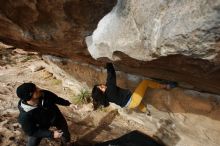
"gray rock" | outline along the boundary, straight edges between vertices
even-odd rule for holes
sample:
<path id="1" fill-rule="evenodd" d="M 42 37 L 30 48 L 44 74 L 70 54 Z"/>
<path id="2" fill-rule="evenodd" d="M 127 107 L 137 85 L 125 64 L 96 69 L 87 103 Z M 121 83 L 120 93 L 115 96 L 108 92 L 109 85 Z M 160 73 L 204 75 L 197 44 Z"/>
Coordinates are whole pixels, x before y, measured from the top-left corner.
<path id="1" fill-rule="evenodd" d="M 219 50 L 218 41 L 220 38 L 220 0 L 153 0 L 155 1 L 147 0 L 119 0 L 113 10 L 100 21 L 97 28 L 94 32 L 93 35 L 86 38 L 88 49 L 93 58 L 107 57 L 113 60 L 119 60 L 114 54 L 115 51 L 120 51 L 133 58 L 147 61 L 172 54 L 179 54 L 205 59 L 211 60 L 217 56 Z"/>

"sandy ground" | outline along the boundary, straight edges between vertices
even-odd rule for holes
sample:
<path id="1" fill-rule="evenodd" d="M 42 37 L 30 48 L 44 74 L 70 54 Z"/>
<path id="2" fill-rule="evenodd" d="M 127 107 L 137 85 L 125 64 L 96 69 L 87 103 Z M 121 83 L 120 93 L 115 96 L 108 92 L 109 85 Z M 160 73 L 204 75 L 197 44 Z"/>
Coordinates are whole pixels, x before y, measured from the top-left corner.
<path id="1" fill-rule="evenodd" d="M 135 130 L 140 131 L 150 136 L 156 136 L 169 146 L 219 146 L 220 142 L 219 138 L 220 128 L 219 116 L 220 110 L 220 101 L 215 100 L 219 98 L 208 94 L 204 94 L 197 92 L 185 90 L 178 88 L 170 91 L 160 90 L 154 90 L 148 93 L 150 97 L 147 102 L 150 103 L 149 107 L 152 112 L 152 116 L 150 117 L 145 114 L 118 108 L 113 105 L 108 108 L 95 111 L 92 110 L 92 104 L 83 104 L 79 105 L 73 104 L 69 107 L 59 107 L 67 120 L 71 134 L 72 142 L 76 142 L 81 145 L 90 145 L 97 142 L 109 140 L 116 138 L 129 132 Z M 41 88 L 50 90 L 60 96 L 73 102 L 76 96 L 74 92 L 68 88 L 62 86 L 62 82 L 56 78 L 54 74 L 48 71 L 47 68 L 37 68 L 38 64 L 44 63 L 41 58 L 35 52 L 25 52 L 20 49 L 2 49 L 9 46 L 0 45 L 0 115 L 0 146 L 24 146 L 26 141 L 26 137 L 17 121 L 17 118 L 19 113 L 17 108 L 18 98 L 15 93 L 16 87 L 24 82 L 33 82 Z M 41 142 L 41 146 L 58 146 L 60 142 L 59 140 L 54 140 L 50 141 L 45 139 Z M 202 97 L 205 101 L 201 101 Z"/>

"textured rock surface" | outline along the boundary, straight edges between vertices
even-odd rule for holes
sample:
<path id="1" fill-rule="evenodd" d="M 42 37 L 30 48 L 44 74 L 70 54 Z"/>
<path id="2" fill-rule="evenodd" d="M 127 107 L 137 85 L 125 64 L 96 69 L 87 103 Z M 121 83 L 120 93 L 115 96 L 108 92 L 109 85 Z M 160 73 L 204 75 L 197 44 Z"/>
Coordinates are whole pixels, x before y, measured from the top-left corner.
<path id="1" fill-rule="evenodd" d="M 166 0 L 157 0 L 153 1 L 147 0 L 138 1 L 132 0 L 119 0 L 114 9 L 100 21 L 97 28 L 94 32 L 92 36 L 88 36 L 86 40 L 90 54 L 96 59 L 106 57 L 116 61 L 120 64 L 119 68 L 124 71 L 149 77 L 153 77 L 186 82 L 203 91 L 208 91 L 218 93 L 220 85 L 219 67 L 220 33 L 220 0 L 206 0 L 202 1 L 198 0 L 189 1 Z M 153 59 L 157 59 L 149 62 L 145 62 Z"/>
<path id="2" fill-rule="evenodd" d="M 55 78 L 62 79 L 71 90 L 80 90 L 85 81 L 90 86 L 98 82 L 104 82 L 106 77 L 106 71 L 93 65 L 102 66 L 108 59 L 102 57 L 108 57 L 112 59 L 122 59 L 114 62 L 116 69 L 125 72 L 118 75 L 118 84 L 133 89 L 141 78 L 126 73 L 178 81 L 180 83 L 188 83 L 190 88 L 205 91 L 220 93 L 220 57 L 217 53 L 220 47 L 219 38 L 219 0 L 190 1 L 158 0 L 153 1 L 141 0 L 121 0 L 113 11 L 102 20 L 92 39 L 88 38 L 89 49 L 96 49 L 99 60 L 93 60 L 86 48 L 84 37 L 91 34 L 100 19 L 113 8 L 116 1 L 96 0 L 57 0 L 53 1 L 47 0 L 22 0 L 18 1 L 6 0 L 0 0 L 0 40 L 13 46 L 52 54 L 68 58 L 61 58 L 44 56 L 52 69 L 57 71 L 53 74 L 43 70 L 33 72 L 27 67 L 34 63 L 31 58 L 21 55 L 10 54 L 1 49 L 1 77 L 0 110 L 3 110 L 0 114 L 4 120 L 0 120 L 0 142 L 4 145 L 24 145 L 24 138 L 22 133 L 17 132 L 18 126 L 12 124 L 17 124 L 16 100 L 18 100 L 13 91 L 18 84 L 32 80 L 42 86 L 61 94 L 66 97 L 72 97 L 73 93 L 66 95 L 68 90 Z M 74 135 L 78 135 L 81 141 L 86 141 L 96 140 L 101 141 L 110 139 L 134 129 L 138 129 L 158 138 L 168 145 L 182 146 L 187 145 L 200 146 L 205 145 L 216 146 L 220 145 L 219 135 L 220 131 L 219 122 L 220 107 L 219 96 L 177 88 L 170 91 L 160 90 L 149 90 L 146 100 L 152 113 L 152 117 L 133 111 L 128 113 L 120 110 L 120 115 L 116 116 L 115 112 L 101 111 L 90 112 L 84 108 L 75 110 L 80 114 L 78 115 L 71 109 L 66 109 L 69 124 Z M 67 75 L 68 80 L 63 76 L 63 72 L 60 68 L 64 69 L 69 75 L 73 76 L 82 83 L 77 86 L 77 82 Z M 112 16 L 108 25 L 108 17 L 117 14 L 119 18 L 116 22 Z M 18 138 L 22 140 L 20 144 L 16 142 Z M 111 37 L 110 44 L 106 41 Z M 109 24 L 114 26 L 107 28 Z M 77 118 L 81 114 L 81 120 Z M 119 30 L 113 33 L 112 30 Z M 99 44 L 99 40 L 104 42 Z M 96 58 L 91 50 L 91 54 Z M 18 61 L 20 66 L 16 66 Z"/>
<path id="3" fill-rule="evenodd" d="M 116 0 L 107 1 L 103 0 L 95 0 L 97 1 L 89 0 L 45 0 L 23 0 L 19 1 L 5 0 L 0 0 L 0 40 L 6 43 L 11 44 L 18 47 L 29 49 L 35 49 L 43 53 L 49 53 L 67 57 L 74 58 L 76 53 L 83 54 L 85 51 L 86 46 L 84 42 L 84 37 L 92 33 L 96 26 L 98 22 L 104 15 L 110 11 L 115 4 Z"/>
<path id="4" fill-rule="evenodd" d="M 91 142 L 104 141 L 113 139 L 130 132 L 130 131 L 137 130 L 160 140 L 168 146 L 220 146 L 220 141 L 219 137 L 220 129 L 220 96 L 211 94 L 207 94 L 190 90 L 186 90 L 181 88 L 174 88 L 170 90 L 158 89 L 148 89 L 144 98 L 144 102 L 148 104 L 148 108 L 151 110 L 152 116 L 148 116 L 135 110 L 131 110 L 123 109 L 113 104 L 107 108 L 93 111 L 91 104 L 76 105 L 74 104 L 69 107 L 64 107 L 60 106 L 61 110 L 68 122 L 71 134 L 72 140 L 76 141 L 81 144 L 91 146 Z M 35 83 L 40 87 L 52 91 L 61 97 L 74 101 L 73 99 L 77 97 L 76 92 L 66 87 L 62 86 L 61 82 L 66 80 L 66 76 L 59 67 L 52 64 L 50 60 L 57 62 L 62 67 L 62 61 L 64 66 L 69 67 L 65 62 L 72 62 L 71 66 L 75 71 L 75 76 L 83 81 L 90 79 L 91 82 L 97 79 L 104 79 L 106 74 L 99 68 L 86 64 L 82 66 L 75 62 L 65 59 L 49 56 L 43 56 L 48 59 L 46 64 L 35 52 L 31 54 L 17 49 L 2 49 L 0 43 L 0 65 L 0 145 L 5 146 L 25 146 L 26 137 L 22 131 L 17 119 L 18 115 L 17 103 L 19 99 L 17 98 L 15 90 L 21 83 L 31 81 Z M 136 85 L 140 78 L 138 77 L 118 72 L 117 77 L 118 84 L 132 88 L 131 85 Z M 59 145 L 57 140 L 51 141 L 44 139 L 39 146 L 55 146 Z M 41 65 L 46 68 L 33 73 L 29 67 L 32 65 Z M 80 82 L 72 81 L 77 88 L 77 84 L 83 88 Z M 132 135 L 131 139 L 135 138 Z"/>
<path id="5" fill-rule="evenodd" d="M 105 0 L 57 0 L 53 1 L 47 0 L 22 0 L 18 1 L 6 0 L 0 0 L 0 41 L 4 42 L 13 46 L 36 51 L 43 53 L 56 55 L 68 58 L 80 64 L 85 63 L 99 66 L 103 66 L 107 60 L 106 57 L 117 59 L 122 59 L 115 62 L 118 70 L 133 74 L 149 77 L 159 78 L 191 84 L 196 90 L 213 92 L 220 94 L 220 55 L 215 56 L 220 47 L 219 38 L 219 6 L 220 0 L 206 0 L 202 1 L 198 0 L 188 1 L 178 0 L 157 0 L 153 1 L 143 0 L 138 1 L 132 0 L 119 0 L 117 5 L 111 13 L 104 17 L 116 4 L 116 0 L 107 1 Z M 103 18 L 99 25 L 93 36 L 88 41 L 89 49 L 93 57 L 102 57 L 97 60 L 93 59 L 87 49 L 85 41 L 85 37 L 91 35 L 101 18 Z M 76 71 L 69 65 L 72 74 Z M 201 58 L 208 59 L 212 61 L 202 60 Z M 160 57 L 164 55 L 170 55 L 166 57 Z M 145 61 L 155 58 L 153 61 Z"/>
<path id="6" fill-rule="evenodd" d="M 95 31 L 92 36 L 87 38 L 87 42 L 89 51 L 94 58 L 106 57 L 117 60 L 113 53 L 116 51 L 121 51 L 133 58 L 140 60 L 146 60 L 144 61 L 155 59 L 161 56 L 166 56 L 172 54 L 179 54 L 206 59 L 212 59 L 217 55 L 220 50 L 218 45 L 220 37 L 220 0 L 195 0 L 191 1 L 177 0 L 143 0 L 139 1 L 133 0 L 119 0 L 115 8 L 99 22 L 98 28 Z"/>

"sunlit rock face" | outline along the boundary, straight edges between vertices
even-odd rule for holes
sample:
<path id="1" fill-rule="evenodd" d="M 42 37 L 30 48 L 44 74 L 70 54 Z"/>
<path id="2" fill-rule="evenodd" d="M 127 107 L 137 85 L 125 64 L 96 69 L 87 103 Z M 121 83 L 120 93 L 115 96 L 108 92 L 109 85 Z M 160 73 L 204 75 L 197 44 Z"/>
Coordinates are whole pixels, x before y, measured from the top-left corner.
<path id="1" fill-rule="evenodd" d="M 117 4 L 112 11 L 105 16 L 99 23 L 98 26 L 91 36 L 86 38 L 86 42 L 88 46 L 88 50 L 93 58 L 98 59 L 106 57 L 118 63 L 118 68 L 127 72 L 141 75 L 149 77 L 159 78 L 188 83 L 203 91 L 208 91 L 216 93 L 220 93 L 220 74 L 220 57 L 219 53 L 220 47 L 220 0 L 195 0 L 191 1 L 177 0 L 156 0 L 152 1 L 148 0 L 142 0 L 138 1 L 134 0 L 118 0 Z"/>
<path id="2" fill-rule="evenodd" d="M 118 2 L 114 9 L 100 21 L 97 28 L 91 37 L 87 37 L 88 50 L 94 58 L 107 57 L 113 60 L 119 59 L 118 56 L 114 56 L 114 52 L 119 51 L 124 53 L 133 58 L 140 60 L 147 61 L 158 58 L 162 56 L 167 56 L 173 54 L 181 54 L 197 58 L 208 59 L 210 60 L 215 58 L 218 54 L 219 49 L 220 29 L 220 0 L 195 0 L 191 1 L 177 0 L 139 0 L 141 1 L 133 0 L 118 0 Z"/>

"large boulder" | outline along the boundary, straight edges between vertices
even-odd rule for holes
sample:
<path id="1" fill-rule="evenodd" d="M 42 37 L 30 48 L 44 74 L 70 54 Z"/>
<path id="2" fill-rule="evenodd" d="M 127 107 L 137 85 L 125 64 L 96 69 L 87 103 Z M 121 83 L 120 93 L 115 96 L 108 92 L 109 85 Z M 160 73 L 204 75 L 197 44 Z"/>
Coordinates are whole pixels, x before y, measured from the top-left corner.
<path id="1" fill-rule="evenodd" d="M 86 42 L 88 46 L 88 50 L 94 59 L 99 59 L 106 57 L 118 63 L 121 70 L 149 77 L 160 78 L 186 82 L 202 90 L 219 93 L 220 85 L 220 71 L 219 67 L 220 61 L 220 4 L 220 0 L 186 0 L 142 0 L 138 1 L 134 0 L 118 0 L 118 2 L 114 9 L 99 22 L 98 26 L 92 35 L 86 38 Z"/>
<path id="2" fill-rule="evenodd" d="M 194 0 L 190 1 L 178 0 L 142 0 L 138 1 L 134 0 L 118 0 L 118 2 L 114 9 L 100 21 L 97 28 L 91 37 L 87 37 L 87 43 L 89 52 L 94 58 L 107 57 L 113 60 L 119 59 L 118 56 L 114 56 L 114 52 L 119 51 L 124 53 L 133 58 L 140 60 L 147 61 L 158 58 L 162 56 L 166 56 L 174 54 L 180 54 L 198 58 L 212 60 L 217 56 L 220 50 L 219 46 L 220 32 L 220 0 Z"/>

